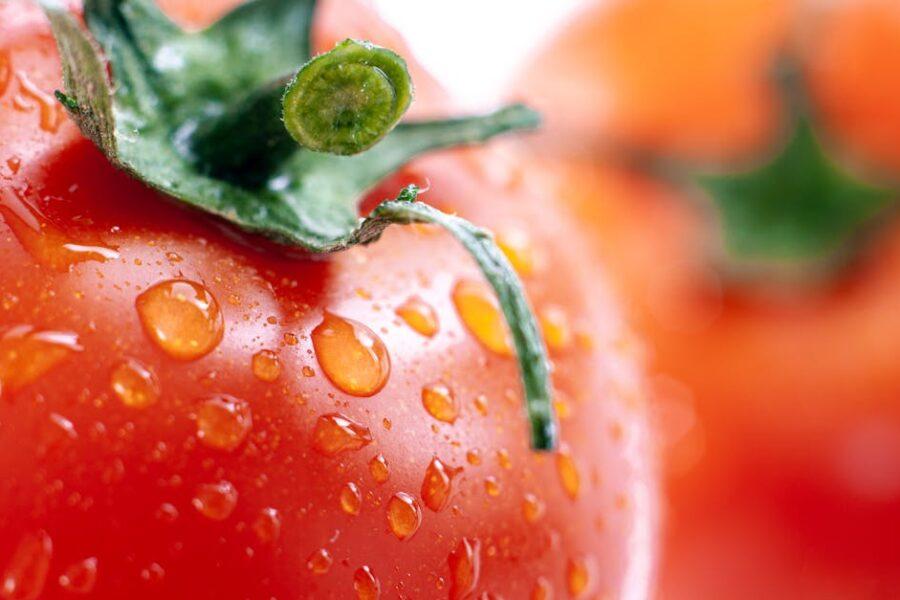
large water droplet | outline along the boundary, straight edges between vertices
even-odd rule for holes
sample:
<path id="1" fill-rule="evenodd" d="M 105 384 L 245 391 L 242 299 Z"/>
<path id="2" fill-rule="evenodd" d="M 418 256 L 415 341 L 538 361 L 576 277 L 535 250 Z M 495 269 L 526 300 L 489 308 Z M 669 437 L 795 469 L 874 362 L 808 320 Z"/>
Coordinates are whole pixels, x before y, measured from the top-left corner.
<path id="1" fill-rule="evenodd" d="M 12 600 L 36 600 L 41 594 L 45 585 L 53 550 L 52 540 L 46 532 L 38 531 L 24 536 L 20 541 L 7 565 L 0 590 L 5 598 Z"/>
<path id="2" fill-rule="evenodd" d="M 51 331 L 38 331 L 27 325 L 13 327 L 0 338 L 0 389 L 3 393 L 16 391 L 22 387 L 35 381 L 71 354 L 82 350 L 76 335 L 72 333 Z"/>
<path id="3" fill-rule="evenodd" d="M 46 219 L 28 202 L 13 190 L 5 194 L 0 187 L 0 214 L 25 250 L 39 263 L 59 271 L 66 271 L 75 264 L 88 261 L 103 262 L 119 258 L 119 254 L 115 250 L 96 244 L 77 243 L 64 231 Z M 8 164 L 11 169 L 18 170 L 20 163 L 18 159 Z"/>
<path id="4" fill-rule="evenodd" d="M 363 566 L 356 570 L 354 574 L 353 583 L 358 600 L 379 600 L 380 596 L 380 582 L 368 566 Z"/>
<path id="5" fill-rule="evenodd" d="M 402 318 L 407 324 L 411 328 L 422 335 L 429 337 L 435 336 L 439 329 L 439 323 L 437 314 L 433 307 L 428 304 L 418 296 L 412 296 L 396 309 L 396 314 Z"/>
<path id="6" fill-rule="evenodd" d="M 480 574 L 480 557 L 481 543 L 478 539 L 462 538 L 455 550 L 448 556 L 451 578 L 450 598 L 454 600 L 460 600 L 471 594 L 477 586 Z"/>
<path id="7" fill-rule="evenodd" d="M 461 470 L 452 468 L 447 466 L 435 456 L 428 466 L 426 470 L 421 489 L 421 496 L 426 506 L 433 511 L 438 512 L 442 510 L 446 506 L 452 491 L 452 478 Z"/>
<path id="8" fill-rule="evenodd" d="M 357 450 L 371 443 L 373 438 L 368 428 L 340 414 L 333 413 L 319 416 L 313 432 L 313 447 L 319 452 L 327 456 L 333 456 L 341 452 L 352 450 Z"/>
<path id="9" fill-rule="evenodd" d="M 349 482 L 341 489 L 339 498 L 342 511 L 347 514 L 353 516 L 358 515 L 360 511 L 362 502 L 362 497 L 357 485 L 353 482 Z"/>
<path id="10" fill-rule="evenodd" d="M 137 297 L 136 306 L 142 323 L 150 338 L 167 354 L 179 360 L 194 360 L 211 352 L 221 341 L 224 331 L 224 320 L 217 301 L 207 289 L 199 283 L 183 280 L 169 280 L 155 284 Z"/>
<path id="11" fill-rule="evenodd" d="M 325 312 L 323 320 L 312 332 L 312 340 L 318 361 L 328 379 L 341 390 L 354 396 L 371 396 L 383 388 L 387 381 L 390 371 L 390 359 L 386 348 L 380 338 L 369 328 L 358 322 Z"/>
<path id="12" fill-rule="evenodd" d="M 158 381 L 154 373 L 137 361 L 130 359 L 119 364 L 112 372 L 110 378 L 110 385 L 117 397 L 127 406 L 135 408 L 145 408 L 155 403 L 160 395 L 160 389 Z"/>
<path id="13" fill-rule="evenodd" d="M 469 330 L 481 344 L 489 350 L 498 354 L 506 356 L 512 356 L 512 345 L 504 317 L 494 293 L 488 285 L 482 282 L 473 280 L 462 280 L 455 285 L 453 292 L 453 300 L 460 318 Z"/>
<path id="14" fill-rule="evenodd" d="M 404 492 L 397 492 L 389 501 L 387 507 L 387 518 L 390 529 L 397 538 L 401 540 L 405 540 L 411 538 L 416 532 L 421 524 L 422 516 L 421 510 L 417 502 L 413 496 Z"/>
<path id="15" fill-rule="evenodd" d="M 238 499 L 238 493 L 234 486 L 229 481 L 223 480 L 216 483 L 209 483 L 198 485 L 192 504 L 199 513 L 210 519 L 218 521 L 227 519 L 232 513 L 236 507 Z"/>
<path id="16" fill-rule="evenodd" d="M 257 378 L 265 382 L 273 382 L 279 378 L 281 371 L 281 364 L 277 355 L 273 352 L 269 350 L 262 350 L 253 355 L 252 360 L 252 371 Z"/>
<path id="17" fill-rule="evenodd" d="M 423 405 L 428 413 L 437 420 L 453 424 L 459 415 L 459 404 L 452 391 L 447 385 L 441 382 L 436 382 L 423 387 L 421 395 Z"/>
<path id="18" fill-rule="evenodd" d="M 243 443 L 252 428 L 252 413 L 248 403 L 240 399 L 225 395 L 219 395 L 203 402 L 197 412 L 197 435 L 203 444 L 211 448 L 228 451 L 233 451 Z"/>
<path id="19" fill-rule="evenodd" d="M 68 592 L 78 594 L 88 594 L 92 592 L 96 584 L 98 559 L 94 557 L 90 557 L 72 564 L 60 575 L 58 580 L 60 587 Z"/>

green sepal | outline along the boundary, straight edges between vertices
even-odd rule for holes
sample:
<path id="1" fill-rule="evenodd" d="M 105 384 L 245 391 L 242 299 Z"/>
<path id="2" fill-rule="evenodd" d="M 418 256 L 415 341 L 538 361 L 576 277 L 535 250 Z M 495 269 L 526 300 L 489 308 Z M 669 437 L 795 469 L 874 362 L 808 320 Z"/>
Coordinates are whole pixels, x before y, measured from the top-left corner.
<path id="1" fill-rule="evenodd" d="M 888 187 L 865 183 L 833 161 L 823 147 L 808 119 L 800 117 L 784 147 L 764 165 L 743 172 L 700 176 L 695 179 L 713 200 L 722 225 L 723 240 L 731 264 L 741 270 L 761 271 L 771 274 L 785 272 L 791 275 L 827 270 L 831 264 L 844 258 L 852 238 L 886 209 L 896 197 L 896 192 Z"/>
<path id="2" fill-rule="evenodd" d="M 170 22 L 151 0 L 85 0 L 85 17 L 94 39 L 87 34 L 68 10 L 49 0 L 43 0 L 62 58 L 68 109 L 76 122 L 114 164 L 154 188 L 251 231 L 319 253 L 344 249 L 360 225 L 356 207 L 361 196 L 379 181 L 416 156 L 430 150 L 481 142 L 506 131 L 535 128 L 539 121 L 537 114 L 518 104 L 487 115 L 437 121 L 402 123 L 368 152 L 351 156 L 336 156 L 298 148 L 250 185 L 240 185 L 235 178 L 215 177 L 193 153 L 191 135 L 206 121 L 267 84 L 288 78 L 310 58 L 308 32 L 314 4 L 311 0 L 255 0 L 243 5 L 204 31 L 187 34 Z M 109 84 L 100 48 L 110 63 L 115 86 Z"/>

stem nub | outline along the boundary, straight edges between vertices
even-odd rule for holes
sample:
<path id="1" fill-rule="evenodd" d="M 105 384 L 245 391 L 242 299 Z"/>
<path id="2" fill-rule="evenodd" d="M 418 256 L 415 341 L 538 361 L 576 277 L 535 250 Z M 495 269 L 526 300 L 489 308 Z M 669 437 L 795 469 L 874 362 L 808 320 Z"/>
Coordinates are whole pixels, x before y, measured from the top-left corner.
<path id="1" fill-rule="evenodd" d="M 205 171 L 225 179 L 256 186 L 283 161 L 295 152 L 298 144 L 312 151 L 343 155 L 358 154 L 372 147 L 395 127 L 410 105 L 413 95 L 412 82 L 404 59 L 393 51 L 365 42 L 348 39 L 303 65 L 295 76 L 278 79 L 236 100 L 221 113 L 200 121 L 190 136 L 190 152 Z"/>
<path id="2" fill-rule="evenodd" d="M 392 130 L 409 107 L 413 94 L 412 82 L 404 59 L 393 51 L 365 42 L 348 39 L 336 45 L 331 51 L 314 58 L 301 68 L 287 88 L 283 101 L 283 118 L 286 129 L 299 144 L 314 151 L 345 155 L 357 154 L 371 147 Z"/>

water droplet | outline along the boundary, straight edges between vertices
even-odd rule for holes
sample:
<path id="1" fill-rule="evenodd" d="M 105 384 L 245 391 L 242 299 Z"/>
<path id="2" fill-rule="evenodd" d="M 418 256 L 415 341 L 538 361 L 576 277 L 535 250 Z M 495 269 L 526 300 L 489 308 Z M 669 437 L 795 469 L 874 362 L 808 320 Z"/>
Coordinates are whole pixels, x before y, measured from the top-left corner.
<path id="1" fill-rule="evenodd" d="M 426 506 L 433 511 L 438 512 L 444 509 L 449 499 L 452 489 L 452 478 L 461 470 L 448 467 L 436 457 L 434 457 L 426 470 L 421 489 L 421 496 Z"/>
<path id="2" fill-rule="evenodd" d="M 142 364 L 132 359 L 128 359 L 117 366 L 112 372 L 110 378 L 110 384 L 113 391 L 124 405 L 134 408 L 145 408 L 155 403 L 160 395 L 160 387 L 155 374 Z"/>
<path id="3" fill-rule="evenodd" d="M 559 479 L 565 491 L 570 498 L 576 499 L 579 494 L 580 488 L 580 474 L 578 468 L 567 447 L 563 445 L 558 452 L 556 458 L 556 463 Z"/>
<path id="4" fill-rule="evenodd" d="M 328 379 L 339 389 L 354 396 L 371 396 L 383 388 L 387 381 L 390 371 L 390 359 L 386 348 L 378 336 L 369 328 L 358 322 L 325 312 L 322 321 L 312 332 L 312 340 L 318 361 Z"/>
<path id="5" fill-rule="evenodd" d="M 407 324 L 411 328 L 424 336 L 431 337 L 435 335 L 439 328 L 439 323 L 437 315 L 434 309 L 418 296 L 412 296 L 396 309 L 396 314 L 402 318 Z"/>
<path id="6" fill-rule="evenodd" d="M 407 540 L 415 534 L 421 524 L 422 514 L 420 507 L 414 497 L 407 493 L 403 492 L 397 492 L 389 501 L 387 507 L 387 518 L 390 529 L 397 538 L 401 540 Z"/>
<path id="7" fill-rule="evenodd" d="M 372 442 L 372 436 L 368 428 L 339 414 L 333 413 L 319 416 L 313 432 L 313 447 L 319 452 L 327 456 L 333 456 L 341 452 L 360 449 Z"/>
<path id="8" fill-rule="evenodd" d="M 35 381 L 71 354 L 82 350 L 76 335 L 72 333 L 49 331 L 38 331 L 29 326 L 15 326 L 6 332 L 0 339 L 0 392 L 13 392 Z"/>
<path id="9" fill-rule="evenodd" d="M 229 481 L 223 480 L 216 483 L 201 484 L 197 488 L 192 504 L 199 513 L 210 519 L 218 521 L 227 519 L 232 513 L 236 507 L 238 499 L 238 493 L 234 486 Z"/>
<path id="10" fill-rule="evenodd" d="M 559 352 L 567 349 L 571 345 L 573 338 L 571 327 L 568 317 L 564 310 L 560 307 L 555 305 L 547 305 L 540 312 L 539 319 L 545 342 L 550 350 Z"/>
<path id="11" fill-rule="evenodd" d="M 368 463 L 370 473 L 375 481 L 380 484 L 385 482 L 389 479 L 390 471 L 386 460 L 382 454 L 378 454 L 370 460 L 369 465 Z"/>
<path id="12" fill-rule="evenodd" d="M 358 600 L 379 600 L 380 596 L 380 582 L 368 566 L 363 566 L 355 571 L 353 584 Z"/>
<path id="13" fill-rule="evenodd" d="M 159 563 L 153 562 L 151 564 L 141 570 L 140 575 L 141 579 L 148 583 L 160 583 L 165 577 L 165 570 Z"/>
<path id="14" fill-rule="evenodd" d="M 474 406 L 481 416 L 488 416 L 488 400 L 486 396 L 482 394 L 476 396 L 473 402 Z"/>
<path id="15" fill-rule="evenodd" d="M 590 560 L 585 557 L 578 557 L 567 560 L 566 573 L 567 587 L 570 594 L 574 597 L 581 597 L 587 594 L 592 586 L 591 567 Z"/>
<path id="16" fill-rule="evenodd" d="M 557 393 L 557 394 L 553 401 L 555 411 L 558 419 L 562 421 L 570 418 L 572 414 L 571 404 L 563 397 Z"/>
<path id="17" fill-rule="evenodd" d="M 38 531 L 24 536 L 20 541 L 7 565 L 0 590 L 5 598 L 19 600 L 36 600 L 41 594 L 45 585 L 53 550 L 52 540 L 46 532 Z"/>
<path id="18" fill-rule="evenodd" d="M 6 162 L 7 166 L 13 174 L 17 174 L 21 167 L 21 159 L 17 156 L 12 156 L 7 158 Z"/>
<path id="19" fill-rule="evenodd" d="M 304 365 L 301 370 L 301 372 L 304 377 L 311 378 L 315 376 L 315 372 L 311 367 Z"/>
<path id="20" fill-rule="evenodd" d="M 197 436 L 203 444 L 211 448 L 228 451 L 232 451 L 238 448 L 246 438 L 252 427 L 252 416 L 249 404 L 242 400 L 226 395 L 220 395 L 204 401 L 197 412 Z"/>
<path id="21" fill-rule="evenodd" d="M 460 317 L 468 329 L 482 345 L 491 351 L 504 356 L 511 356 L 513 348 L 503 314 L 495 295 L 490 287 L 483 282 L 472 280 L 462 280 L 455 285 L 453 292 L 453 300 Z"/>
<path id="22" fill-rule="evenodd" d="M 451 575 L 451 584 L 450 597 L 454 600 L 458 600 L 466 597 L 472 593 L 477 586 L 480 574 L 480 557 L 481 543 L 478 539 L 462 538 L 455 550 L 447 557 Z"/>
<path id="23" fill-rule="evenodd" d="M 87 261 L 104 262 L 119 258 L 118 252 L 100 245 L 87 245 L 76 243 L 62 230 L 48 221 L 28 202 L 13 192 L 6 194 L 0 193 L 0 212 L 7 224 L 23 247 L 27 251 L 41 264 L 59 271 L 67 271 L 72 265 Z"/>
<path id="24" fill-rule="evenodd" d="M 297 335 L 291 332 L 287 332 L 282 335 L 284 344 L 288 346 L 296 346 L 299 342 Z"/>
<path id="25" fill-rule="evenodd" d="M 459 415 L 459 404 L 452 391 L 448 386 L 441 382 L 437 382 L 424 387 L 421 392 L 422 403 L 428 413 L 437 420 L 453 424 Z"/>
<path id="26" fill-rule="evenodd" d="M 536 255 L 531 238 L 523 229 L 510 228 L 497 233 L 496 242 L 518 274 L 523 277 L 528 277 L 534 273 L 536 264 Z"/>
<path id="27" fill-rule="evenodd" d="M 553 591 L 550 583 L 545 577 L 538 577 L 532 589 L 531 596 L 531 600 L 552 600 L 553 596 Z"/>
<path id="28" fill-rule="evenodd" d="M 2 51 L 0 54 L 0 97 L 5 93 L 11 79 L 12 69 L 11 59 L 8 51 Z"/>
<path id="29" fill-rule="evenodd" d="M 362 497 L 357 485 L 353 482 L 349 482 L 341 489 L 339 498 L 341 507 L 344 513 L 354 516 L 359 514 L 362 502 Z"/>
<path id="30" fill-rule="evenodd" d="M 329 552 L 326 549 L 322 548 L 313 552 L 309 557 L 307 561 L 307 568 L 316 575 L 321 575 L 325 574 L 330 570 L 333 560 Z"/>
<path id="31" fill-rule="evenodd" d="M 205 287 L 197 283 L 184 280 L 169 280 L 155 284 L 137 297 L 136 306 L 142 323 L 150 338 L 167 354 L 179 360 L 195 360 L 211 352 L 221 341 L 224 331 L 224 321 L 217 301 Z"/>
<path id="32" fill-rule="evenodd" d="M 74 425 L 71 420 L 55 412 L 49 415 L 50 422 L 54 426 L 55 430 L 53 435 L 52 433 L 50 437 L 58 441 L 62 439 L 67 439 L 72 440 L 77 439 L 78 435 Z"/>
<path id="33" fill-rule="evenodd" d="M 45 92 L 32 82 L 23 71 L 18 71 L 17 76 L 19 81 L 21 92 L 24 97 L 34 101 L 38 104 L 40 117 L 40 128 L 45 131 L 51 133 L 57 132 L 64 118 L 64 114 L 61 105 L 52 95 Z"/>
<path id="34" fill-rule="evenodd" d="M 544 502 L 532 493 L 526 493 L 523 498 L 522 507 L 522 512 L 526 521 L 530 523 L 535 523 L 544 515 L 546 507 Z"/>
<path id="35" fill-rule="evenodd" d="M 156 518 L 162 522 L 168 524 L 174 523 L 179 518 L 179 510 L 172 504 L 167 502 L 161 504 L 157 509 L 155 513 Z"/>
<path id="36" fill-rule="evenodd" d="M 470 449 L 472 450 L 467 451 L 466 458 L 468 463 L 474 466 L 480 465 L 482 461 L 481 455 L 479 450 L 475 449 Z"/>
<path id="37" fill-rule="evenodd" d="M 262 350 L 253 355 L 252 360 L 252 370 L 255 376 L 262 381 L 267 382 L 273 382 L 279 378 L 281 371 L 281 365 L 278 356 L 273 352 L 269 350 Z"/>
<path id="38" fill-rule="evenodd" d="M 259 541 L 264 544 L 270 544 L 274 542 L 279 538 L 281 530 L 281 518 L 277 510 L 271 507 L 267 507 L 262 509 L 254 521 L 252 528 Z"/>
<path id="39" fill-rule="evenodd" d="M 77 594 L 90 594 L 95 586 L 97 577 L 97 558 L 91 557 L 72 564 L 60 575 L 58 580 L 60 587 L 69 592 Z"/>
<path id="40" fill-rule="evenodd" d="M 485 477 L 484 484 L 485 492 L 492 497 L 496 497 L 500 495 L 501 488 L 500 484 L 496 478 L 492 476 Z"/>

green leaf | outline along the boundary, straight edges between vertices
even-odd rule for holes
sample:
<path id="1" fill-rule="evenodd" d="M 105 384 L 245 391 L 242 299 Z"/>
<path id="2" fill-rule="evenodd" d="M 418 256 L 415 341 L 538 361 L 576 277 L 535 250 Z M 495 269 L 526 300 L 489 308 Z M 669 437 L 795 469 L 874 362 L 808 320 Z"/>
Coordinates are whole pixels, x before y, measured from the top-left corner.
<path id="1" fill-rule="evenodd" d="M 245 229 L 316 252 L 330 252 L 345 247 L 359 226 L 357 204 L 360 197 L 377 182 L 419 154 L 434 149 L 481 142 L 502 132 L 537 126 L 537 115 L 523 106 L 512 106 L 486 116 L 399 125 L 387 138 L 366 153 L 347 157 L 312 152 L 300 147 L 252 186 L 241 186 L 228 179 L 213 177 L 191 154 L 191 136 L 198 126 L 256 90 L 293 75 L 294 71 L 310 59 L 308 33 L 314 1 L 308 0 L 256 0 L 241 6 L 208 29 L 195 33 L 184 33 L 162 15 L 152 0 L 86 0 L 85 19 L 111 66 L 114 86 L 109 85 L 100 50 L 67 10 L 43 0 L 62 55 L 67 96 L 80 107 L 71 113 L 82 129 L 115 164 L 160 191 L 230 221 Z"/>
<path id="2" fill-rule="evenodd" d="M 516 343 L 535 449 L 550 449 L 556 442 L 546 350 L 523 291 L 512 269 L 489 235 L 464 221 L 417 202 L 414 187 L 401 192 L 397 200 L 383 202 L 365 220 L 359 217 L 357 203 L 368 189 L 414 157 L 433 149 L 478 143 L 504 132 L 537 127 L 538 115 L 522 105 L 513 105 L 484 116 L 400 124 L 366 152 L 345 156 L 317 152 L 292 143 L 281 122 L 280 103 L 288 83 L 300 115 L 324 120 L 293 123 L 307 130 L 290 132 L 309 145 L 306 134 L 331 135 L 321 124 L 330 119 L 350 133 L 335 136 L 317 149 L 349 153 L 371 145 L 379 137 L 357 123 L 346 123 L 347 115 L 370 117 L 367 93 L 353 93 L 347 110 L 314 114 L 297 94 L 314 89 L 303 70 L 323 64 L 318 58 L 311 61 L 309 34 L 315 0 L 251 0 L 204 31 L 183 32 L 160 12 L 153 0 L 85 0 L 84 12 L 90 35 L 60 2 L 40 0 L 53 28 L 62 60 L 65 92 L 57 95 L 81 128 L 115 165 L 165 194 L 220 217 L 243 229 L 315 252 L 333 252 L 377 240 L 384 228 L 391 223 L 428 222 L 443 226 L 468 249 L 496 291 Z M 402 90 L 404 62 L 391 52 L 352 41 L 337 55 L 377 67 L 396 87 L 393 101 L 372 104 L 391 108 L 390 118 L 374 119 L 378 127 L 388 132 L 408 104 L 411 91 Z M 384 82 L 354 73 L 337 80 L 342 86 L 364 81 L 370 90 L 386 90 Z"/>
<path id="3" fill-rule="evenodd" d="M 721 218 L 725 244 L 732 257 L 748 266 L 760 266 L 769 270 L 775 266 L 796 270 L 809 268 L 819 263 L 826 263 L 840 256 L 850 239 L 888 205 L 897 195 L 892 190 L 863 183 L 842 169 L 829 158 L 819 141 L 811 124 L 801 117 L 788 143 L 770 162 L 754 170 L 733 174 L 699 177 L 698 182 L 712 197 Z"/>

